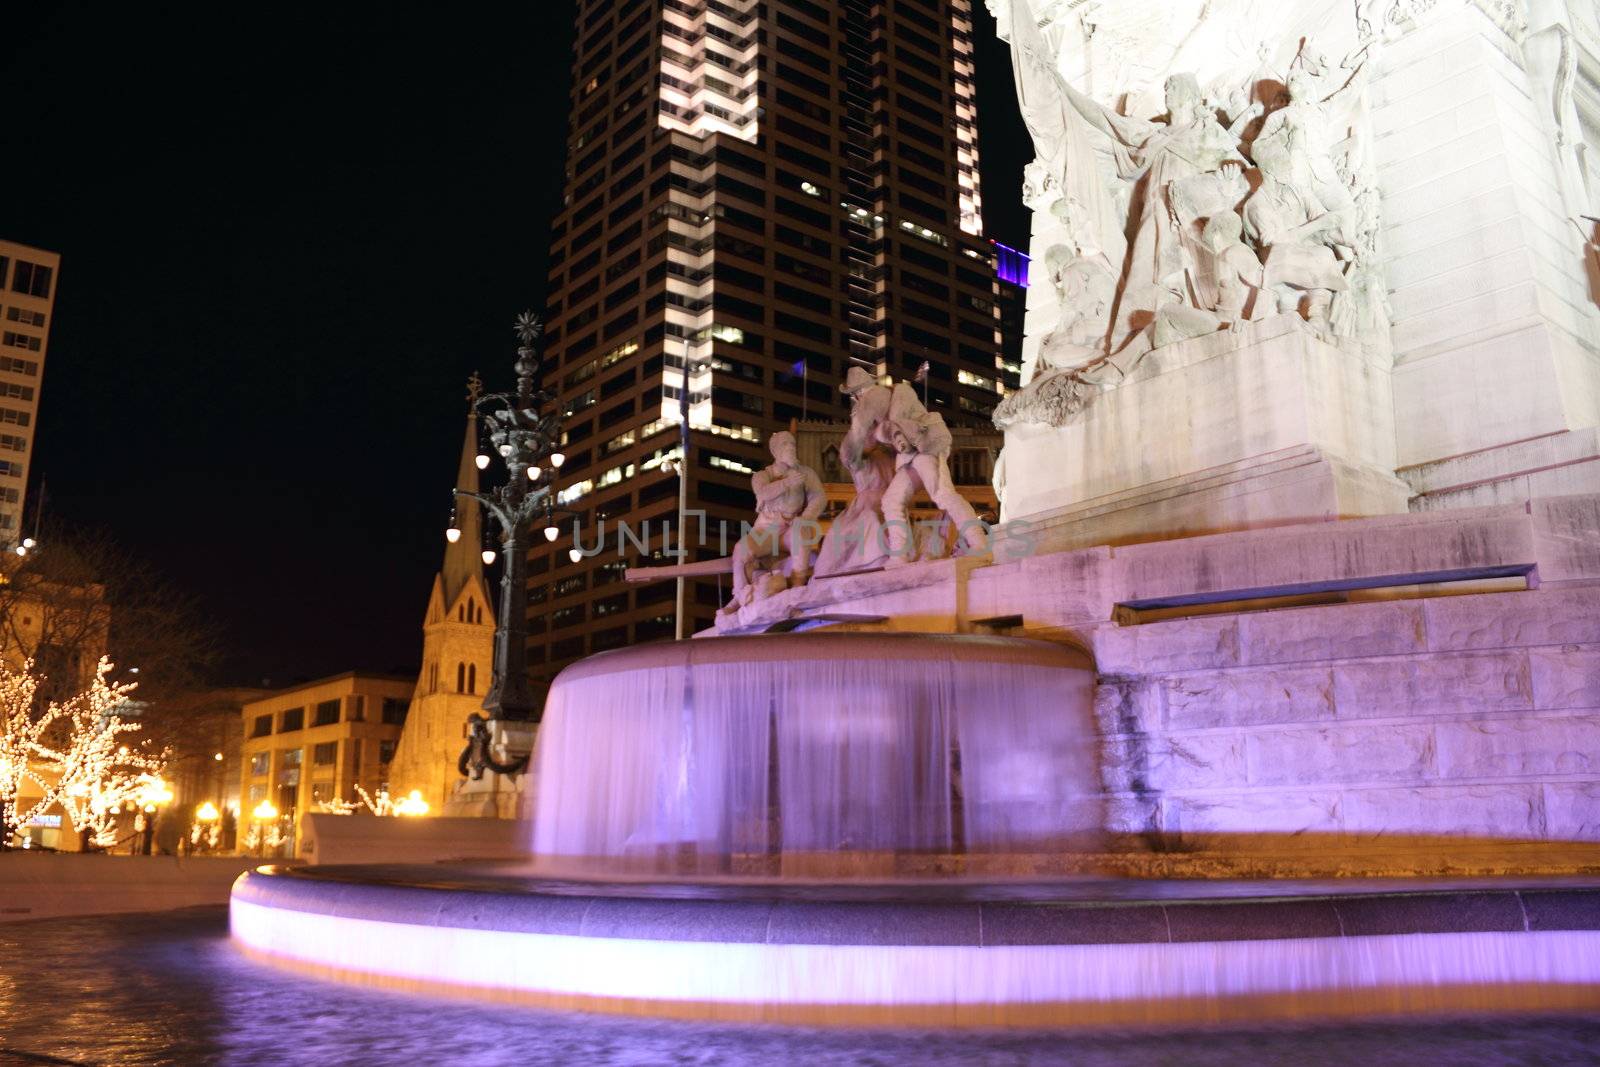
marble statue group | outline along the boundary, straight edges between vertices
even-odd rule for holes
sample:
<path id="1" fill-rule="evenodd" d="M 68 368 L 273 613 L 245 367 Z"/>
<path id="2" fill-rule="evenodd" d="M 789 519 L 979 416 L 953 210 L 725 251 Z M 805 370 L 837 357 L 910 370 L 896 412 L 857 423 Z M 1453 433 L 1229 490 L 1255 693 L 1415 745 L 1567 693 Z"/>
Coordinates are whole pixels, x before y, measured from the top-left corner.
<path id="1" fill-rule="evenodd" d="M 853 404 L 850 426 L 839 447 L 840 462 L 851 476 L 856 496 L 833 521 L 824 537 L 818 521 L 826 502 L 817 472 L 798 462 L 794 435 L 781 430 L 767 441 L 774 463 L 752 475 L 757 516 L 732 551 L 734 596 L 723 611 L 728 615 L 772 594 L 804 584 L 812 576 L 900 566 L 939 554 L 945 545 L 938 533 L 912 523 L 908 510 L 919 489 L 929 497 L 965 552 L 980 552 L 987 546 L 987 529 L 955 487 L 948 464 L 953 438 L 941 415 L 927 410 L 910 384 L 877 378 L 860 367 L 851 366 L 840 388 Z"/>
<path id="2" fill-rule="evenodd" d="M 1148 119 L 1126 114 L 1083 93 L 1064 76 L 1051 40 L 1052 19 L 1066 17 L 1067 6 L 1048 0 L 988 0 L 1012 49 L 1017 95 L 1038 155 L 1024 173 L 1024 199 L 1053 235 L 1040 258 L 1057 307 L 1056 322 L 1039 345 L 1029 384 L 1003 401 L 994 418 L 1000 428 L 1029 422 L 1060 426 L 1096 392 L 1126 380 L 1149 351 L 1275 315 L 1294 315 L 1334 343 L 1358 348 L 1386 337 L 1387 309 L 1379 259 L 1377 203 L 1365 132 L 1366 48 L 1333 63 L 1302 38 L 1286 69 L 1270 69 L 1268 45 L 1261 44 L 1254 69 L 1203 87 L 1194 73 L 1175 73 L 1164 79 L 1164 113 Z"/>

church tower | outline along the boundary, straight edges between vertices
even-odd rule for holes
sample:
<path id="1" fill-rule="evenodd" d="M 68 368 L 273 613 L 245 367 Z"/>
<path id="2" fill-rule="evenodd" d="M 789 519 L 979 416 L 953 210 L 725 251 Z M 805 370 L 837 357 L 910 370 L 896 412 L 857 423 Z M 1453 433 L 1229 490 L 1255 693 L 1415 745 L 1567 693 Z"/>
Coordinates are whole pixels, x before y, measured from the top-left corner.
<path id="1" fill-rule="evenodd" d="M 446 545 L 442 566 L 433 583 L 424 619 L 422 666 L 406 722 L 388 776 L 390 792 L 397 797 L 418 789 L 434 813 L 442 814 L 458 783 L 457 760 L 466 743 L 465 725 L 470 714 L 480 711 L 491 680 L 495 615 L 483 571 L 481 506 L 471 498 L 459 497 L 456 510 L 460 538 Z M 476 414 L 469 408 L 456 486 L 467 493 L 478 491 Z M 470 392 L 476 395 L 476 378 Z"/>

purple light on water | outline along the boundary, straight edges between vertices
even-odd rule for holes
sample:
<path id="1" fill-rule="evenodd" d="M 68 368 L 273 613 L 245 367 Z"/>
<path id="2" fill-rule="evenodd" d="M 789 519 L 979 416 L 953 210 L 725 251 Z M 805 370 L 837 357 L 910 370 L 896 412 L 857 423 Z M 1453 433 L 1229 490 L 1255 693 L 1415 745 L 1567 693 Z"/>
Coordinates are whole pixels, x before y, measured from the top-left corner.
<path id="1" fill-rule="evenodd" d="M 1028 286 L 1029 256 L 1000 242 L 990 240 L 996 251 L 996 273 L 1000 280 L 1025 288 Z"/>

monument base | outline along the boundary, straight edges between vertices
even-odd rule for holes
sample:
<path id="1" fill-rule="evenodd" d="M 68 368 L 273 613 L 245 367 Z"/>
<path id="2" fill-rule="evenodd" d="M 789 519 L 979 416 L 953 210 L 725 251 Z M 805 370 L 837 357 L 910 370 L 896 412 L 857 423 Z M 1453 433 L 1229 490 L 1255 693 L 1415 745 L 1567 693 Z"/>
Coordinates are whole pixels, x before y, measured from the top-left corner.
<path id="1" fill-rule="evenodd" d="M 1017 424 L 1006 431 L 1004 517 L 1025 520 L 1053 548 L 1126 543 L 1316 520 L 1405 512 L 1413 490 L 1397 477 L 1389 370 L 1385 360 L 1332 345 L 1296 316 L 1279 316 L 1175 344 L 1146 353 L 1121 385 L 1095 394 L 1063 427 Z"/>
<path id="2" fill-rule="evenodd" d="M 1097 682 L 1097 739 L 1107 832 L 1128 850 L 1190 857 L 1180 868 L 1340 874 L 1600 871 L 1600 494 L 1547 498 L 1497 507 L 1300 524 L 1156 542 L 1017 554 L 1026 547 L 1018 537 L 998 545 L 995 558 L 957 559 L 818 581 L 757 604 L 738 621 L 745 632 L 815 626 L 1003 634 L 1050 639 L 1092 650 Z"/>
<path id="3" fill-rule="evenodd" d="M 1415 511 L 1437 511 L 1454 508 L 1523 503 L 1541 497 L 1600 492 L 1600 429 L 1592 428 L 1549 434 L 1489 449 L 1472 452 L 1444 460 L 1402 468 L 1398 473 L 1417 493 L 1412 505 Z"/>
<path id="4" fill-rule="evenodd" d="M 518 820 L 530 817 L 531 805 L 528 783 L 531 773 L 531 765 L 514 774 L 502 774 L 486 768 L 480 778 L 465 777 L 458 780 L 441 813 L 446 816 Z M 536 728 L 532 723 L 490 719 L 490 749 L 497 760 L 508 763 L 532 753 Z"/>

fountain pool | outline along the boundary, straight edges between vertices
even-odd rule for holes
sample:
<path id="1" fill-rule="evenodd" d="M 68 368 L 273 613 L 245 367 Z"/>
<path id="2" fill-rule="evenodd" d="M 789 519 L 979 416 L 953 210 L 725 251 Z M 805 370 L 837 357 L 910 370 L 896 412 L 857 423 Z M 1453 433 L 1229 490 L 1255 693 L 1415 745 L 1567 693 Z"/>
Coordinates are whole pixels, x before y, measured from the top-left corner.
<path id="1" fill-rule="evenodd" d="M 562 672 L 549 699 L 534 764 L 533 861 L 517 867 L 264 868 L 243 876 L 232 891 L 231 936 L 249 954 L 305 972 L 365 983 L 566 1009 L 669 1017 L 807 1024 L 923 1026 L 1097 1026 L 1425 1011 L 1600 1009 L 1600 894 L 1591 885 L 1489 886 L 1027 880 L 1029 858 L 1092 845 L 1102 824 L 1092 709 L 1094 671 L 1083 653 L 1047 642 L 952 635 L 815 633 L 692 641 L 599 654 Z M 978 856 L 988 877 L 906 878 L 905 870 L 956 870 Z"/>

